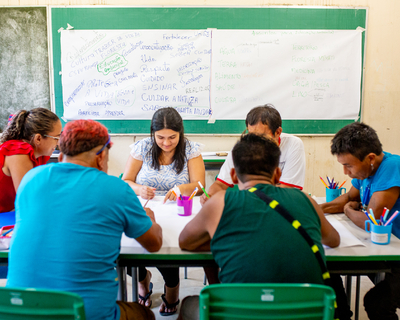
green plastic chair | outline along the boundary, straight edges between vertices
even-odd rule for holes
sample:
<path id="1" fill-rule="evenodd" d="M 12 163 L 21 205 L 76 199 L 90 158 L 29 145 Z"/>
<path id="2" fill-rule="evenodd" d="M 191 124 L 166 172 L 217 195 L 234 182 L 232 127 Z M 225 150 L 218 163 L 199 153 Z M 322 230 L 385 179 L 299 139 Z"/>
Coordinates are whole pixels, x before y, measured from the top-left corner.
<path id="1" fill-rule="evenodd" d="M 220 284 L 210 285 L 202 289 L 199 299 L 200 313 L 200 320 L 217 319 L 237 320 L 242 319 L 250 320 L 261 319 L 283 319 L 332 320 L 334 316 L 334 312 L 335 294 L 332 288 L 323 285 L 307 284 L 286 284 L 278 283 L 276 284 Z"/>
<path id="2" fill-rule="evenodd" d="M 67 319 L 84 320 L 85 318 L 84 305 L 83 300 L 79 295 L 67 292 L 27 288 L 16 288 L 0 287 L 0 319 L 5 320 L 13 319 L 14 320 L 37 319 L 50 320 L 48 319 L 61 320 Z"/>

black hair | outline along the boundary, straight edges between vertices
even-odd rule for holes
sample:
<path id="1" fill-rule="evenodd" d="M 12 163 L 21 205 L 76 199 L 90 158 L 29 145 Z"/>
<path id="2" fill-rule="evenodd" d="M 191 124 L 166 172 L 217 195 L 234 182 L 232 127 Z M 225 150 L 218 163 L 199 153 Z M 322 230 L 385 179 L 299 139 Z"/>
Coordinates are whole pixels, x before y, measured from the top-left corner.
<path id="1" fill-rule="evenodd" d="M 363 123 L 355 122 L 347 125 L 337 132 L 331 142 L 331 151 L 332 155 L 338 155 L 347 153 L 352 155 L 357 158 L 362 162 L 368 154 L 373 153 L 379 156 L 382 152 L 382 145 L 375 130 L 369 126 Z"/>
<path id="2" fill-rule="evenodd" d="M 0 140 L 0 144 L 10 140 L 25 140 L 31 143 L 33 138 L 35 134 L 40 134 L 43 136 L 51 132 L 55 124 L 59 120 L 58 116 L 49 110 L 45 108 L 39 108 L 35 108 L 29 111 L 25 110 L 21 110 L 16 113 L 12 118 L 12 119 L 1 135 Z"/>
<path id="3" fill-rule="evenodd" d="M 152 168 L 159 170 L 160 168 L 160 164 L 159 159 L 162 153 L 162 149 L 157 145 L 155 138 L 155 132 L 165 129 L 169 129 L 175 131 L 179 133 L 179 141 L 176 147 L 175 152 L 173 158 L 174 163 L 174 167 L 178 174 L 183 170 L 185 164 L 186 158 L 185 148 L 186 146 L 186 139 L 184 136 L 184 130 L 183 121 L 180 115 L 175 109 L 171 107 L 163 108 L 156 111 L 153 116 L 151 123 L 151 131 L 152 147 L 149 152 L 151 152 L 152 158 Z"/>
<path id="4" fill-rule="evenodd" d="M 246 119 L 246 129 L 249 125 L 253 126 L 261 122 L 262 124 L 267 125 L 274 135 L 279 127 L 282 127 L 282 120 L 280 114 L 272 104 L 265 104 L 267 105 L 259 106 L 254 108 L 247 114 Z"/>
<path id="5" fill-rule="evenodd" d="M 251 133 L 241 137 L 240 141 L 236 143 L 232 151 L 232 155 L 235 171 L 240 181 L 245 182 L 245 175 L 258 175 L 265 176 L 269 178 L 272 178 L 274 171 L 279 166 L 280 149 L 276 142 L 272 139 L 256 134 Z"/>

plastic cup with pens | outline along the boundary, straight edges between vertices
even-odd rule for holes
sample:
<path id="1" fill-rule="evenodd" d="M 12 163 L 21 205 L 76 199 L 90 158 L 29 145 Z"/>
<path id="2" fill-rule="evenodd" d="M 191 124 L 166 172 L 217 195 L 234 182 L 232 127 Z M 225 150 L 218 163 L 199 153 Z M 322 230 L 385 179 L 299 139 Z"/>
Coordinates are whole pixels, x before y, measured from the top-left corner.
<path id="1" fill-rule="evenodd" d="M 193 200 L 188 196 L 185 196 L 181 195 L 181 198 L 177 198 L 178 215 L 183 216 L 190 216 L 192 213 L 193 204 Z"/>
<path id="2" fill-rule="evenodd" d="M 365 230 L 369 233 L 371 233 L 371 241 L 376 244 L 385 245 L 390 243 L 392 228 L 392 222 L 396 219 L 399 214 L 399 211 L 395 211 L 391 216 L 391 217 L 387 219 L 389 210 L 385 207 L 382 213 L 380 220 L 375 220 L 373 211 L 371 208 L 369 215 L 365 210 L 364 212 L 368 218 L 365 222 Z"/>
<path id="3" fill-rule="evenodd" d="M 193 202 L 193 198 L 196 194 L 198 190 L 197 186 L 190 196 L 185 196 L 180 194 L 180 191 L 178 191 L 179 195 L 177 197 L 177 201 L 178 215 L 183 216 L 189 216 L 192 214 Z"/>
<path id="4" fill-rule="evenodd" d="M 345 184 L 345 180 L 339 187 L 339 182 L 335 182 L 333 177 L 331 180 L 328 176 L 327 179 L 328 183 L 325 183 L 325 182 L 321 176 L 320 178 L 321 182 L 323 183 L 326 188 L 325 190 L 326 192 L 326 202 L 330 202 L 332 201 L 341 195 L 346 193 L 346 188 L 341 187 Z"/>
<path id="5" fill-rule="evenodd" d="M 380 224 L 380 220 L 377 220 L 378 225 L 374 224 L 371 220 L 366 220 L 365 223 L 365 230 L 369 233 L 371 233 L 371 241 L 376 244 L 382 245 L 386 245 L 390 243 L 391 234 L 392 230 L 392 224 L 386 225 L 382 225 Z"/>

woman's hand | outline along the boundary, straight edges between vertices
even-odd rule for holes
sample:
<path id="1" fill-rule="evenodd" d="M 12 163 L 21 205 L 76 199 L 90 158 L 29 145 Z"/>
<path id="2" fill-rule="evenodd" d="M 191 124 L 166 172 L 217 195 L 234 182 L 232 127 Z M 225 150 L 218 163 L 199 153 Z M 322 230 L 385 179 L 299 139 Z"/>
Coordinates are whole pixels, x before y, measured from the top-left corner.
<path id="1" fill-rule="evenodd" d="M 164 204 L 167 200 L 174 201 L 176 200 L 176 197 L 172 189 L 168 191 L 164 199 L 164 203 L 163 201 Z"/>
<path id="2" fill-rule="evenodd" d="M 142 199 L 153 199 L 155 195 L 155 190 L 157 189 L 145 186 L 141 186 L 140 188 L 140 192 L 139 194 Z"/>

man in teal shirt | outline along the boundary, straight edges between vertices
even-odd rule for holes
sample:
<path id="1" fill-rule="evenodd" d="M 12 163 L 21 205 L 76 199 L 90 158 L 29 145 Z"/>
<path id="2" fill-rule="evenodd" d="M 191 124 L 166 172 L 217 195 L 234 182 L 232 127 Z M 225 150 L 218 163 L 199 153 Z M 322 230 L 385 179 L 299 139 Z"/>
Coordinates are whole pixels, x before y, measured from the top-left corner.
<path id="1" fill-rule="evenodd" d="M 159 250 L 163 241 L 161 227 L 154 221 L 154 213 L 148 209 L 144 210 L 135 194 L 127 184 L 116 177 L 107 175 L 109 149 L 111 144 L 107 129 L 99 123 L 91 120 L 78 120 L 67 123 L 60 139 L 60 162 L 35 168 L 26 174 L 19 187 L 16 200 L 16 223 L 9 255 L 9 271 L 7 287 L 28 287 L 69 291 L 79 294 L 83 299 L 87 319 L 121 320 L 130 319 L 154 319 L 152 312 L 147 308 L 136 303 L 116 302 L 118 285 L 118 280 L 115 262 L 119 255 L 121 236 L 123 232 L 129 237 L 135 238 L 146 249 L 151 252 Z"/>

